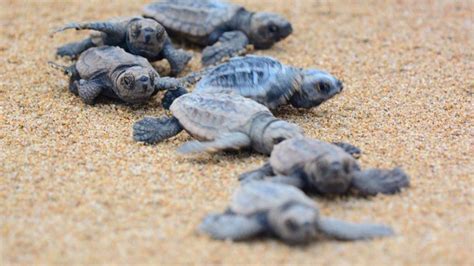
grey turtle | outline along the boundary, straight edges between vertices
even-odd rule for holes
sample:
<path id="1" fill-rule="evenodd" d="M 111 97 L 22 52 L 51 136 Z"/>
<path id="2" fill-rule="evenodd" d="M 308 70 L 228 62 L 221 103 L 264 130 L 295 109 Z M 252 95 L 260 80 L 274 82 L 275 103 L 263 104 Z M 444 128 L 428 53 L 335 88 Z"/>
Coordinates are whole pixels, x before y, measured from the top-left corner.
<path id="1" fill-rule="evenodd" d="M 353 150 L 353 146 L 339 143 L 339 146 L 332 144 L 308 138 L 294 138 L 282 142 L 274 147 L 268 162 L 258 169 L 242 174 L 239 179 L 243 182 L 247 182 L 255 180 L 267 180 L 284 183 L 295 186 L 311 193 L 315 193 L 323 195 L 334 195 L 345 194 L 349 192 L 364 196 L 375 195 L 379 193 L 388 194 L 399 192 L 401 188 L 409 186 L 409 178 L 405 172 L 399 168 L 391 170 L 374 169 L 362 170 L 356 160 L 342 148 Z"/>
<path id="2" fill-rule="evenodd" d="M 170 109 L 174 117 L 165 117 L 159 118 L 147 117 L 133 125 L 133 136 L 135 140 L 150 143 L 155 143 L 175 135 L 184 129 L 195 138 L 206 141 L 190 141 L 181 146 L 178 151 L 182 153 L 205 152 L 214 152 L 231 149 L 251 148 L 260 153 L 269 154 L 275 144 L 289 138 L 302 136 L 302 131 L 298 126 L 275 118 L 268 108 L 254 101 L 239 95 L 223 94 L 199 94 L 189 93 L 177 98 L 171 105 Z"/>
<path id="3" fill-rule="evenodd" d="M 203 52 L 202 61 L 203 65 L 209 65 L 217 63 L 227 57 L 231 57 L 242 53 L 248 44 L 252 44 L 257 49 L 268 49 L 280 40 L 284 39 L 292 33 L 292 26 L 286 19 L 277 14 L 262 12 L 250 12 L 241 6 L 215 0 L 203 0 L 199 1 L 191 0 L 163 0 L 145 6 L 143 12 L 144 16 L 152 18 L 156 20 L 164 26 L 170 35 L 202 46 L 206 46 Z"/>
<path id="4" fill-rule="evenodd" d="M 326 72 L 314 69 L 305 69 L 297 68 L 285 65 L 270 57 L 262 56 L 254 56 L 239 57 L 233 58 L 228 62 L 215 67 L 205 72 L 195 87 L 194 92 L 217 93 L 235 93 L 254 100 L 272 109 L 285 104 L 290 104 L 297 108 L 311 108 L 317 106 L 331 98 L 342 91 L 343 87 L 342 82 L 330 74 Z"/>
<path id="5" fill-rule="evenodd" d="M 80 55 L 77 62 L 69 67 L 61 66 L 51 62 L 49 63 L 54 67 L 62 70 L 70 76 L 69 90 L 73 93 L 79 95 L 84 102 L 88 104 L 93 104 L 98 96 L 101 95 L 121 100 L 128 103 L 141 103 L 146 101 L 153 95 L 160 90 L 171 89 L 176 89 L 174 79 L 170 78 L 160 78 L 160 76 L 145 58 L 125 52 L 122 48 L 105 46 L 88 49 Z"/>
<path id="6" fill-rule="evenodd" d="M 151 61 L 165 59 L 169 62 L 171 69 L 171 75 L 176 75 L 183 70 L 191 58 L 190 54 L 180 49 L 178 50 L 174 48 L 170 40 L 164 27 L 154 20 L 140 17 L 129 17 L 125 18 L 121 18 L 108 21 L 102 21 L 83 23 L 70 23 L 56 30 L 55 33 L 69 29 L 84 30 L 84 29 L 97 31 L 89 37 L 81 41 L 67 44 L 58 48 L 56 52 L 58 56 L 67 56 L 75 58 L 88 48 L 106 45 L 111 46 L 118 46 L 130 53 L 144 57 Z"/>
<path id="7" fill-rule="evenodd" d="M 260 235 L 268 235 L 276 237 L 290 244 L 304 244 L 310 242 L 319 233 L 331 238 L 342 240 L 360 240 L 394 235 L 393 230 L 389 227 L 377 224 L 359 224 L 351 223 L 332 218 L 321 217 L 317 205 L 300 190 L 288 185 L 262 181 L 253 181 L 246 185 L 239 187 L 234 194 L 228 210 L 223 213 L 207 215 L 199 227 L 199 231 L 219 240 L 245 240 Z"/>

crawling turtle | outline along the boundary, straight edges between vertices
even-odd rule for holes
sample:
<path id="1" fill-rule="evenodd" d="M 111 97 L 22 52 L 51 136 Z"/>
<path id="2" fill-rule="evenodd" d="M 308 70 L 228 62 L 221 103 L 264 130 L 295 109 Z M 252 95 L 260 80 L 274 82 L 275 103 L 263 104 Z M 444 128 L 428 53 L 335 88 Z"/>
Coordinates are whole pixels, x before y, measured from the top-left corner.
<path id="1" fill-rule="evenodd" d="M 341 147 L 351 150 L 350 145 L 336 145 L 308 138 L 294 138 L 282 142 L 274 147 L 268 163 L 264 164 L 261 168 L 245 173 L 240 176 L 241 181 L 246 182 L 257 180 L 269 180 L 289 184 L 297 187 L 309 192 L 320 194 L 343 194 L 351 191 L 361 195 L 375 195 L 379 193 L 388 194 L 399 192 L 401 188 L 409 186 L 409 178 L 399 167 L 392 170 L 373 169 L 361 170 L 357 161 Z"/>
<path id="2" fill-rule="evenodd" d="M 150 143 L 155 143 L 175 135 L 184 129 L 194 137 L 205 141 L 189 141 L 179 148 L 180 153 L 202 152 L 213 152 L 223 150 L 251 147 L 259 153 L 269 154 L 275 144 L 292 137 L 302 136 L 302 131 L 298 126 L 275 118 L 268 108 L 254 101 L 239 95 L 227 94 L 199 94 L 189 93 L 177 98 L 172 104 L 170 109 L 174 117 L 153 118 L 147 117 L 135 123 L 133 135 L 135 140 Z"/>
<path id="3" fill-rule="evenodd" d="M 217 63 L 226 57 L 231 57 L 242 53 L 248 44 L 252 44 L 257 49 L 268 49 L 275 43 L 289 36 L 292 32 L 292 26 L 286 19 L 276 14 L 264 12 L 250 12 L 241 6 L 215 0 L 203 0 L 199 1 L 191 0 L 163 0 L 145 6 L 143 12 L 144 16 L 152 18 L 156 20 L 164 26 L 170 35 L 206 47 L 203 52 L 202 62 L 205 66 Z"/>
<path id="4" fill-rule="evenodd" d="M 128 103 L 140 103 L 146 101 L 154 94 L 160 90 L 169 89 L 175 89 L 172 78 L 161 78 L 155 70 L 146 59 L 140 56 L 129 54 L 119 47 L 101 46 L 102 47 L 91 48 L 82 53 L 79 57 L 76 63 L 68 67 L 60 66 L 54 63 L 50 62 L 52 66 L 60 69 L 70 76 L 69 90 L 75 94 L 79 95 L 86 104 L 93 104 L 96 98 L 100 95 L 116 98 Z"/>
<path id="5" fill-rule="evenodd" d="M 154 20 L 140 17 L 129 17 L 106 21 L 101 21 L 85 23 L 70 23 L 56 30 L 55 33 L 69 29 L 83 30 L 85 29 L 98 31 L 82 41 L 67 44 L 58 48 L 56 53 L 60 56 L 76 57 L 89 48 L 103 45 L 118 46 L 125 49 L 127 52 L 144 57 L 151 61 L 166 59 L 169 63 L 171 67 L 171 75 L 175 75 L 182 71 L 191 58 L 191 55 L 186 52 L 174 48 L 163 26 Z"/>
<path id="6" fill-rule="evenodd" d="M 225 63 L 203 72 L 202 76 L 195 87 L 194 92 L 221 93 L 236 93 L 248 98 L 250 98 L 272 109 L 288 103 L 298 108 L 311 108 L 319 105 L 342 91 L 343 87 L 342 82 L 333 76 L 326 72 L 314 69 L 305 69 L 297 68 L 285 65 L 270 57 L 262 56 L 252 56 L 236 57 Z"/>
<path id="7" fill-rule="evenodd" d="M 300 190 L 288 185 L 262 181 L 253 181 L 244 186 L 239 187 L 234 194 L 228 210 L 221 214 L 209 214 L 198 227 L 200 232 L 207 234 L 216 239 L 245 240 L 263 234 L 275 236 L 290 244 L 303 244 L 308 242 L 320 233 L 329 237 L 341 240 L 359 240 L 393 235 L 394 233 L 390 227 L 374 224 L 355 224 L 331 218 L 320 217 L 317 205 Z"/>

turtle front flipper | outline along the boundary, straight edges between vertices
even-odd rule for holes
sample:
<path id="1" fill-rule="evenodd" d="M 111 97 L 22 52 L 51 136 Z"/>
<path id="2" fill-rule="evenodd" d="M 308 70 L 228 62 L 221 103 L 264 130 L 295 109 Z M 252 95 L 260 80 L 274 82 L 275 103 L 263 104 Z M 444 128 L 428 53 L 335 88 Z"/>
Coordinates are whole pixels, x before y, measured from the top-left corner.
<path id="1" fill-rule="evenodd" d="M 354 176 L 352 180 L 352 186 L 357 194 L 365 196 L 370 196 L 375 195 L 379 193 L 388 194 L 393 194 L 399 192 L 401 188 L 409 186 L 409 176 L 400 168 L 395 168 L 391 170 L 375 169 L 370 169 L 362 171 L 357 171 Z"/>
<path id="2" fill-rule="evenodd" d="M 223 134 L 214 140 L 206 142 L 194 141 L 190 141 L 182 145 L 178 150 L 179 153 L 185 154 L 189 153 L 210 152 L 216 152 L 224 150 L 236 150 L 247 147 L 251 146 L 251 140 L 246 134 L 238 132 L 228 133 Z"/>
<path id="3" fill-rule="evenodd" d="M 171 43 L 172 42 L 167 42 L 164 47 L 162 52 L 165 59 L 169 62 L 171 70 L 170 72 L 170 76 L 175 76 L 179 74 L 186 66 L 190 60 L 191 60 L 192 56 L 190 53 L 185 51 L 181 49 L 175 49 Z"/>
<path id="4" fill-rule="evenodd" d="M 75 83 L 72 88 L 70 88 L 71 91 L 75 89 L 77 90 L 78 94 L 81 98 L 86 104 L 93 104 L 102 91 L 104 87 L 104 83 L 99 79 L 87 80 L 82 79 L 78 81 L 74 81 L 73 83 Z"/>
<path id="5" fill-rule="evenodd" d="M 135 141 L 148 143 L 149 144 L 153 144 L 174 136 L 178 134 L 183 129 L 178 120 L 174 117 L 170 118 L 166 117 L 157 118 L 151 117 L 145 117 L 145 118 L 137 122 L 133 126 L 133 137 Z"/>
<path id="6" fill-rule="evenodd" d="M 103 32 L 107 34 L 114 35 L 120 34 L 122 35 L 125 33 L 117 23 L 103 21 L 103 22 L 99 21 L 97 22 L 77 23 L 75 22 L 69 23 L 53 31 L 52 34 L 53 34 L 64 31 L 69 29 L 84 30 L 93 30 Z"/>
<path id="7" fill-rule="evenodd" d="M 207 66 L 214 65 L 222 62 L 226 59 L 236 56 L 241 55 L 246 51 L 246 47 L 249 43 L 248 37 L 244 33 L 240 31 L 233 31 L 229 32 L 225 32 L 219 39 L 216 43 L 211 46 L 205 48 L 202 53 L 202 65 Z"/>
<path id="8" fill-rule="evenodd" d="M 332 218 L 320 218 L 318 225 L 318 229 L 323 233 L 329 237 L 334 238 L 340 240 L 358 240 L 369 239 L 379 237 L 391 236 L 394 235 L 394 231 L 389 227 L 384 225 L 378 224 L 359 224 L 347 222 L 340 220 Z"/>
<path id="9" fill-rule="evenodd" d="M 168 111 L 171 105 L 174 101 L 177 98 L 183 95 L 188 93 L 188 92 L 185 88 L 181 87 L 179 87 L 175 89 L 171 89 L 166 92 L 162 99 L 162 107 Z"/>
<path id="10" fill-rule="evenodd" d="M 337 146 L 341 148 L 346 152 L 356 159 L 360 158 L 362 152 L 361 149 L 349 143 L 343 142 L 333 142 L 332 144 Z"/>
<path id="11" fill-rule="evenodd" d="M 254 219 L 234 214 L 211 214 L 204 218 L 202 222 L 199 226 L 199 232 L 207 234 L 215 239 L 222 240 L 242 240 L 250 238 L 255 236 L 263 232 L 264 228 L 258 221 L 258 219 Z"/>
<path id="12" fill-rule="evenodd" d="M 274 175 L 273 170 L 270 164 L 270 163 L 267 162 L 262 166 L 254 170 L 249 171 L 242 174 L 238 178 L 240 182 L 244 183 L 252 181 L 261 180 L 262 180 L 266 177 L 272 176 Z"/>
<path id="13" fill-rule="evenodd" d="M 69 43 L 59 47 L 56 51 L 56 55 L 62 57 L 66 57 L 76 58 L 84 51 L 92 47 L 95 47 L 94 43 L 93 43 L 91 38 L 87 38 L 83 40 L 82 41 Z"/>

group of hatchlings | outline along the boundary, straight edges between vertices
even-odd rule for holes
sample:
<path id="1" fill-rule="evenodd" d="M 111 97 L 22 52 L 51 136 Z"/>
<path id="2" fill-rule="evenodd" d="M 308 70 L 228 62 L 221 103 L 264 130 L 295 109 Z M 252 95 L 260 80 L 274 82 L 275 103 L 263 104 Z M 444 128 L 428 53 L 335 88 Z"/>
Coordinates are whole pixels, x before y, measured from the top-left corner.
<path id="1" fill-rule="evenodd" d="M 251 12 L 240 6 L 214 0 L 164 0 L 144 6 L 143 16 L 85 23 L 70 23 L 58 29 L 55 33 L 69 29 L 94 31 L 84 40 L 63 45 L 57 49 L 57 56 L 66 56 L 76 60 L 74 64 L 68 67 L 49 62 L 52 66 L 60 69 L 70 76 L 69 90 L 88 104 L 93 104 L 96 98 L 103 96 L 134 104 L 146 102 L 160 90 L 166 90 L 161 105 L 170 110 L 173 116 L 157 118 L 147 117 L 133 125 L 133 138 L 138 142 L 156 143 L 176 135 L 183 129 L 199 141 L 188 141 L 177 150 L 182 153 L 214 152 L 247 148 L 270 156 L 268 162 L 258 169 L 242 174 L 239 178 L 241 185 L 236 191 L 227 210 L 222 213 L 207 215 L 198 229 L 216 239 L 244 240 L 260 235 L 274 236 L 291 244 L 306 243 L 320 234 L 340 240 L 355 240 L 394 235 L 391 227 L 375 224 L 356 224 L 319 216 L 317 204 L 305 194 L 330 195 L 352 194 L 370 197 L 379 193 L 392 194 L 409 185 L 409 178 L 399 167 L 392 170 L 372 169 L 362 170 L 357 160 L 361 150 L 347 143 L 329 143 L 305 137 L 301 128 L 294 124 L 276 118 L 270 111 L 288 103 L 297 108 L 314 108 L 343 90 L 342 82 L 327 72 L 314 69 L 306 69 L 285 65 L 270 57 L 249 55 L 241 56 L 250 44 L 256 49 L 266 49 L 291 34 L 292 28 L 289 22 L 277 14 L 261 12 Z M 205 47 L 202 52 L 203 70 L 177 78 L 192 57 L 190 53 L 174 47 L 168 34 L 174 39 Z M 149 62 L 166 59 L 170 66 L 169 77 L 161 77 Z M 195 87 L 189 94 L 185 87 Z"/>

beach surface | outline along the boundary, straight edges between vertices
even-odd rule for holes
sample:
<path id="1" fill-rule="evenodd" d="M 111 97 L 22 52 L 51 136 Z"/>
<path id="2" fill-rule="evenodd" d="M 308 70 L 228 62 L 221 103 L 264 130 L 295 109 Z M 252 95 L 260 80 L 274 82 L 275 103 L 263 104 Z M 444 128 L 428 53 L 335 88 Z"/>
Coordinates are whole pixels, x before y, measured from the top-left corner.
<path id="1" fill-rule="evenodd" d="M 344 92 L 313 110 L 299 110 L 289 107 L 280 108 L 275 116 L 301 125 L 307 136 L 328 141 L 347 141 L 364 150 L 360 162 L 364 168 L 401 166 L 411 177 L 411 187 L 396 195 L 367 198 L 343 197 L 332 199 L 313 197 L 325 215 L 358 222 L 375 222 L 391 225 L 397 233 L 395 237 L 359 242 L 340 242 L 328 239 L 320 239 L 305 247 L 291 247 L 273 239 L 258 239 L 248 242 L 215 241 L 195 231 L 205 214 L 223 211 L 238 184 L 237 175 L 265 163 L 265 156 L 248 152 L 190 156 L 181 156 L 174 150 L 191 137 L 184 132 L 153 147 L 134 142 L 131 136 L 133 122 L 146 116 L 159 116 L 167 114 L 160 105 L 161 92 L 146 105 L 130 106 L 106 100 L 89 107 L 67 90 L 68 78 L 47 65 L 48 60 L 70 65 L 68 60 L 54 58 L 55 47 L 82 38 L 89 33 L 70 31 L 49 37 L 53 29 L 71 21 L 90 21 L 137 14 L 148 1 L 15 1 L 1 0 L 0 41 L 0 251 L 2 264 L 109 264 L 113 263 L 200 264 L 416 265 L 474 265 L 474 167 L 473 163 L 474 20 L 474 5 L 472 1 L 341 1 L 300 0 L 296 1 L 236 1 L 249 9 L 281 13 L 293 23 L 294 34 L 271 49 L 254 53 L 274 57 L 285 63 L 301 67 L 327 70 L 344 81 Z M 200 53 L 193 48 L 194 58 L 185 73 L 200 69 Z M 166 62 L 157 62 L 156 67 L 166 73 L 168 67 Z"/>

